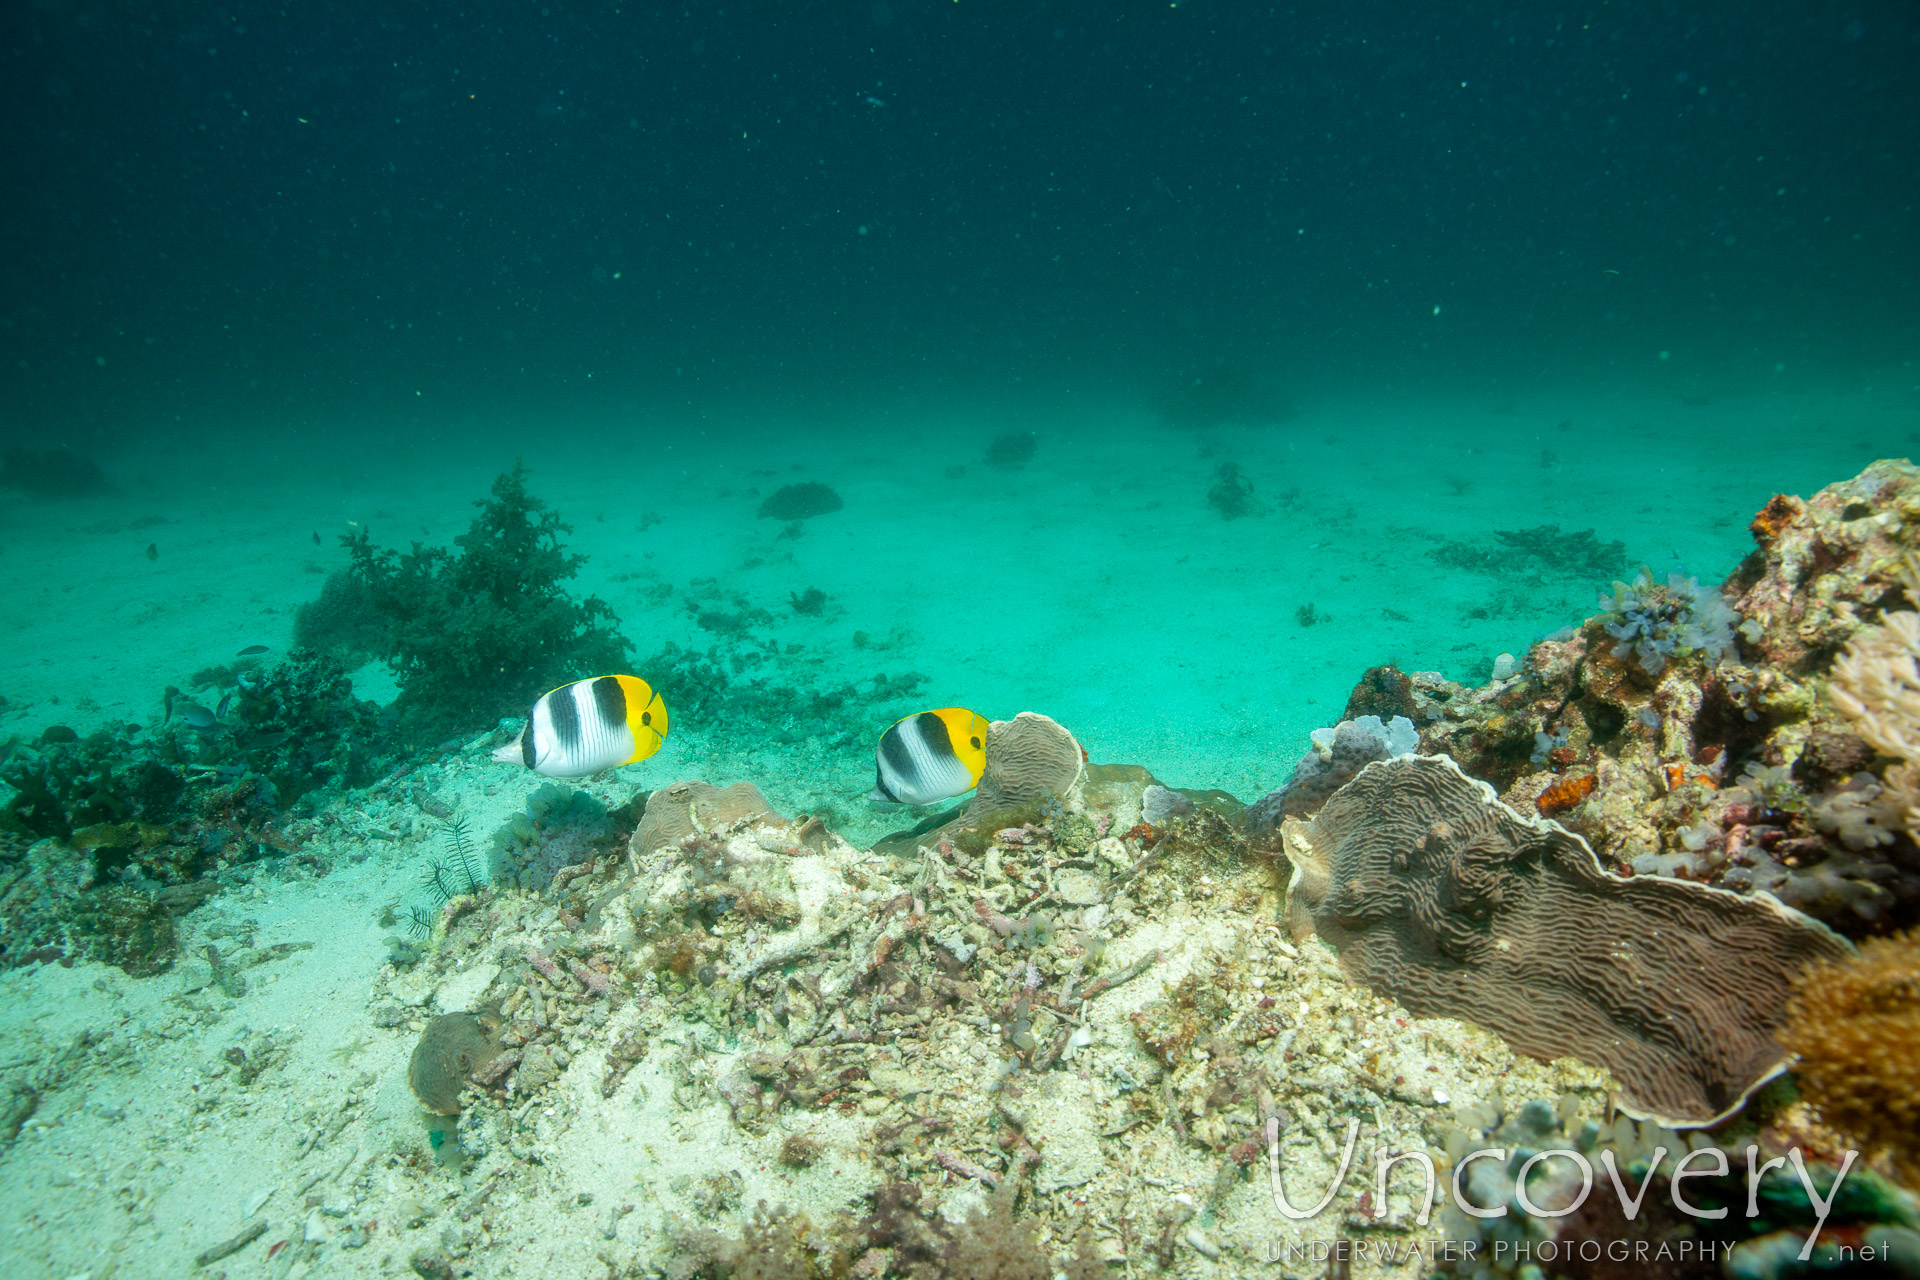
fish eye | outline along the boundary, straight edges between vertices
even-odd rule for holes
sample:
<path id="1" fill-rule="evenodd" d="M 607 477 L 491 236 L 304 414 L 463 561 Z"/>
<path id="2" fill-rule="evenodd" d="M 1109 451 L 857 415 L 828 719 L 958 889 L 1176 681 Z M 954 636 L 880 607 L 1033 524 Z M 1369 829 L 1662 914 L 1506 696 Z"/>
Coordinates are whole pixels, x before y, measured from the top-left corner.
<path id="1" fill-rule="evenodd" d="M 651 725 L 651 712 L 643 712 L 641 719 L 641 723 L 644 725 Z"/>
<path id="2" fill-rule="evenodd" d="M 976 736 L 970 738 L 970 744 L 975 749 L 980 749 L 982 744 L 980 738 Z"/>

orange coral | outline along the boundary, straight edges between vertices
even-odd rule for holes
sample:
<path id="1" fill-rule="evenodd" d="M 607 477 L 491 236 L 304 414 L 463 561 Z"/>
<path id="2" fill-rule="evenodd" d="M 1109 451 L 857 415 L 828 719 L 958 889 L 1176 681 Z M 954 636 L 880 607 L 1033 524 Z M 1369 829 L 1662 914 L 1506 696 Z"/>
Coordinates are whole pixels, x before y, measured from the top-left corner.
<path id="1" fill-rule="evenodd" d="M 1780 1041 L 1799 1058 L 1794 1069 L 1804 1098 L 1825 1122 L 1859 1148 L 1884 1152 L 1901 1178 L 1920 1182 L 1920 931 L 1865 942 L 1857 958 L 1811 965 L 1797 982 Z"/>
<path id="2" fill-rule="evenodd" d="M 1776 494 L 1756 515 L 1750 525 L 1750 531 L 1758 542 L 1764 543 L 1776 537 L 1802 513 L 1804 506 L 1799 499 L 1785 494 Z"/>
<path id="3" fill-rule="evenodd" d="M 1581 802 L 1593 791 L 1597 780 L 1592 773 L 1575 777 L 1564 778 L 1552 784 L 1540 793 L 1535 802 L 1538 812 L 1545 817 L 1570 809 Z"/>

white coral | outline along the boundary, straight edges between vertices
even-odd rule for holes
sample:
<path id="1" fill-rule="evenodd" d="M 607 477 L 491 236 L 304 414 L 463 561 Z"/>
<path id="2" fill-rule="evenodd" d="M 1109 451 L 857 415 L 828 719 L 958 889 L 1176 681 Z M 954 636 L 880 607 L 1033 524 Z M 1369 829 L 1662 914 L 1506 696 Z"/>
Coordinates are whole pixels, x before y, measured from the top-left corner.
<path id="1" fill-rule="evenodd" d="M 1852 721 L 1856 733 L 1877 751 L 1920 764 L 1920 612 L 1898 611 L 1885 614 L 1880 624 L 1858 633 L 1835 663 L 1830 694 L 1835 705 Z"/>
<path id="2" fill-rule="evenodd" d="M 1842 789 L 1817 799 L 1811 807 L 1811 817 L 1819 829 L 1840 839 L 1849 849 L 1858 850 L 1891 843 L 1894 830 L 1909 825 L 1906 812 L 1910 806 L 1905 797 L 1883 788 L 1868 775 L 1855 775 Z"/>

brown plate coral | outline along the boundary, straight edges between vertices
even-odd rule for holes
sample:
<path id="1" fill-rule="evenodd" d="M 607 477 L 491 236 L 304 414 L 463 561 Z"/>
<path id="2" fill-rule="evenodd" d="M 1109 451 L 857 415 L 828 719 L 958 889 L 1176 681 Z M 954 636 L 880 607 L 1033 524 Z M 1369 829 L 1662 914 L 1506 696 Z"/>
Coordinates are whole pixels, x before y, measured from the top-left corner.
<path id="1" fill-rule="evenodd" d="M 1446 757 L 1405 757 L 1369 765 L 1311 820 L 1290 820 L 1283 829 L 1286 853 L 1295 865 L 1287 911 L 1297 936 L 1316 932 L 1336 949 L 1347 977 L 1393 998 L 1418 1015 L 1460 1017 L 1494 1030 L 1520 1051 L 1547 1059 L 1570 1056 L 1607 1066 L 1625 1087 L 1622 1110 L 1672 1126 L 1708 1126 L 1738 1109 L 1752 1090 L 1784 1069 L 1788 1057 L 1776 1040 L 1793 979 L 1810 961 L 1841 959 L 1851 947 L 1822 924 L 1773 900 L 1657 877 L 1622 878 L 1605 872 L 1587 842 L 1551 821 L 1523 817 Z"/>

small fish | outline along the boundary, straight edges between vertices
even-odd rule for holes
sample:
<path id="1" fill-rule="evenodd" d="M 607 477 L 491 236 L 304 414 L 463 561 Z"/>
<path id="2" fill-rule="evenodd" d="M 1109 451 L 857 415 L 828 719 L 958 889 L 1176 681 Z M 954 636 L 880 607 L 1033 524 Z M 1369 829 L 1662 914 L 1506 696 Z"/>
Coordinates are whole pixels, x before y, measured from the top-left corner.
<path id="1" fill-rule="evenodd" d="M 317 531 L 312 531 L 312 540 L 314 545 L 318 546 L 322 545 L 322 540 Z"/>
<path id="2" fill-rule="evenodd" d="M 864 101 L 869 105 L 877 108 L 887 106 L 885 101 L 876 96 L 870 94 L 865 96 Z"/>
<path id="3" fill-rule="evenodd" d="M 147 558 L 151 561 L 157 561 L 158 554 L 157 544 L 150 542 L 145 553 Z"/>
<path id="4" fill-rule="evenodd" d="M 627 674 L 579 680 L 551 691 L 536 701 L 518 740 L 493 752 L 495 761 L 523 763 L 527 768 L 549 777 L 581 777 L 643 760 L 657 752 L 669 730 L 669 715 L 663 702 L 646 682 Z"/>
<path id="5" fill-rule="evenodd" d="M 239 651 L 237 656 L 242 657 L 256 656 L 269 652 L 269 646 L 261 644 L 255 644 L 246 647 Z"/>
<path id="6" fill-rule="evenodd" d="M 198 703 L 183 703 L 177 709 L 181 717 L 190 727 L 203 730 L 213 728 L 217 722 L 215 712 Z"/>
<path id="7" fill-rule="evenodd" d="M 224 719 L 234 699 L 234 694 L 230 691 L 223 696 L 214 713 L 215 719 Z"/>
<path id="8" fill-rule="evenodd" d="M 977 786 L 984 769 L 988 721 L 968 709 L 955 707 L 926 711 L 899 720 L 882 735 L 876 751 L 876 785 L 868 799 L 922 806 L 957 796 Z"/>

